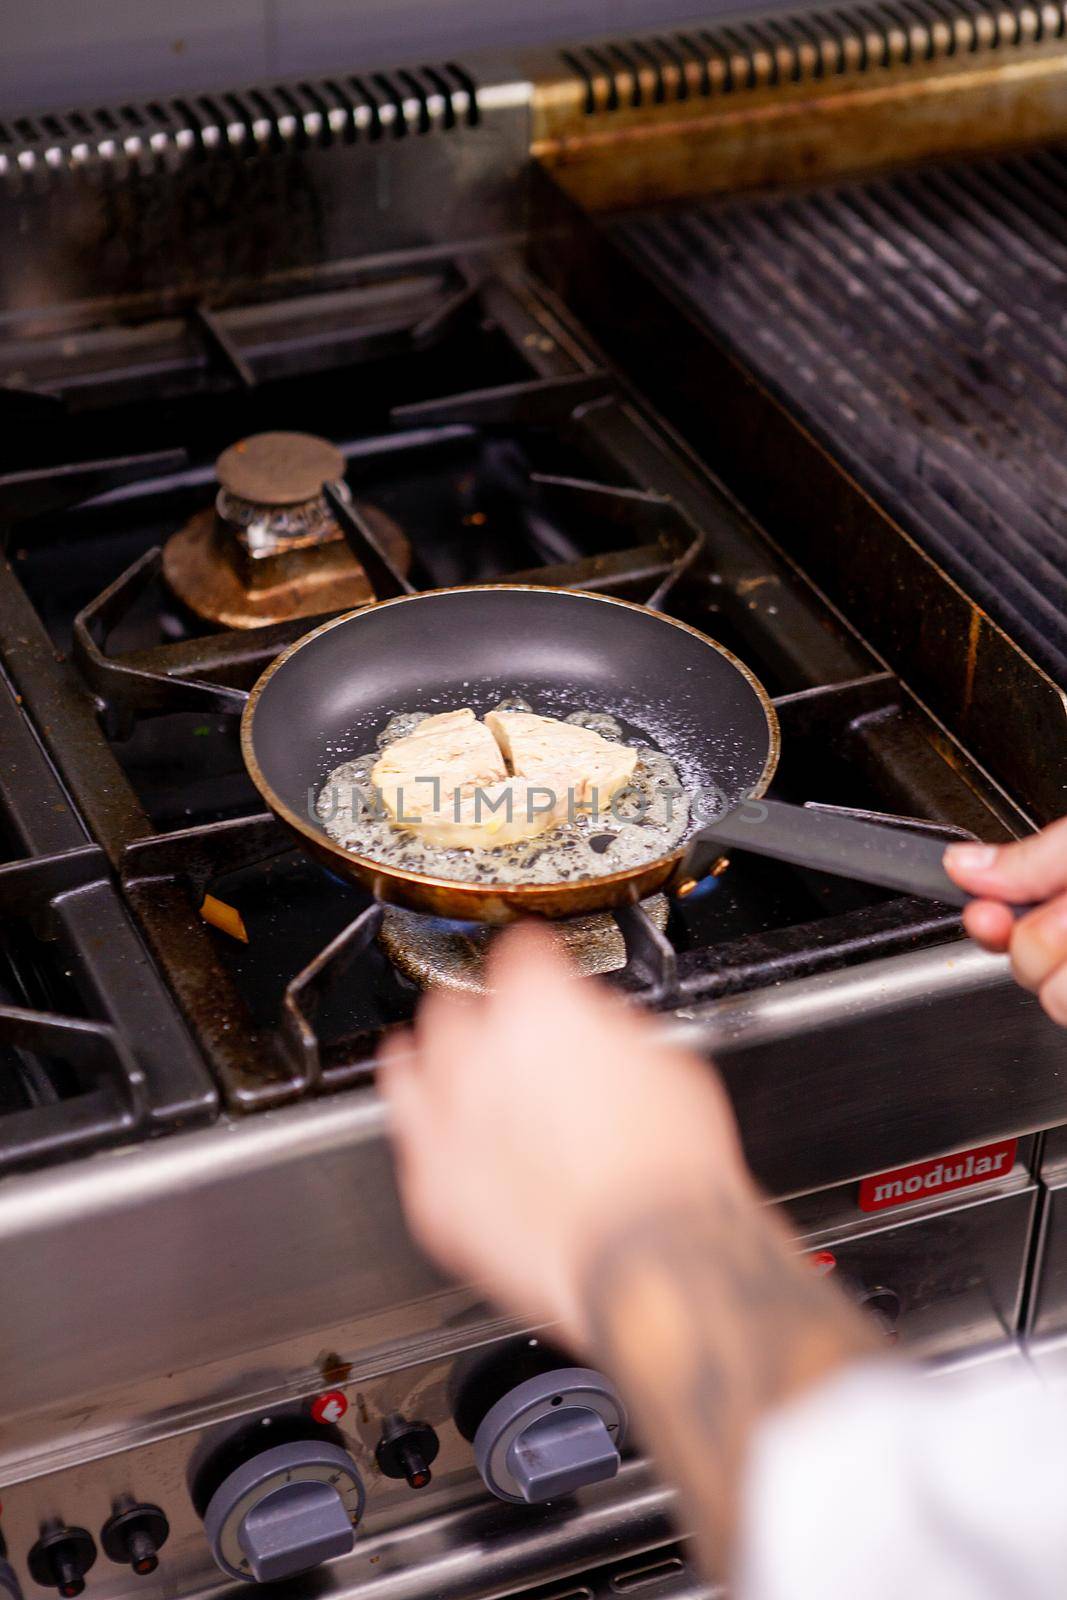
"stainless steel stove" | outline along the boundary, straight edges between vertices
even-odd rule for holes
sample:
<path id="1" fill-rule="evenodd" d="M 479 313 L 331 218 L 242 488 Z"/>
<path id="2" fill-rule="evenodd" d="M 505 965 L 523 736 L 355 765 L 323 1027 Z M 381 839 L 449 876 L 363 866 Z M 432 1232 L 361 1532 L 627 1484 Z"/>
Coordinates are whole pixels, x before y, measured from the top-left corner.
<path id="1" fill-rule="evenodd" d="M 775 696 L 785 749 L 775 790 L 788 799 L 907 820 L 940 836 L 1007 838 L 1062 811 L 1067 734 L 1057 631 L 1032 596 L 1064 523 L 1058 481 L 1039 482 L 1002 395 L 1037 358 L 1033 321 L 1067 275 L 1050 153 L 989 155 L 984 148 L 1058 136 L 1064 26 L 1019 4 L 1009 20 L 978 7 L 819 13 L 599 46 L 28 118 L 0 131 L 0 217 L 16 245 L 0 262 L 0 733 L 0 1536 L 0 1592 L 178 1596 L 284 1578 L 287 1594 L 586 1597 L 646 1590 L 652 1600 L 703 1594 L 641 1440 L 624 1440 L 616 1403 L 540 1330 L 515 1327 L 428 1267 L 402 1227 L 371 1078 L 374 1048 L 432 982 L 476 988 L 488 932 L 384 910 L 293 852 L 243 774 L 236 719 L 257 673 L 314 618 L 390 590 L 507 578 L 620 594 L 700 626 L 751 664 Z M 945 909 L 740 855 L 691 895 L 561 927 L 572 953 L 722 1065 L 756 1174 L 791 1217 L 815 1271 L 837 1273 L 891 1338 L 941 1364 L 1052 1353 L 1067 1336 L 1059 1231 L 1067 1041 Z M 581 1394 L 599 1443 L 548 1490 L 493 1449 L 558 1394 Z M 994 270 L 1008 205 L 1040 270 L 1015 317 L 1016 264 Z M 1042 440 L 1059 419 L 1047 364 L 1025 399 Z M 924 158 L 933 177 L 853 177 L 876 146 L 881 164 Z M 854 283 L 847 339 L 832 333 L 848 272 L 818 278 L 838 244 Z M 926 344 L 905 371 L 899 348 L 909 294 Z M 770 200 L 739 191 L 805 182 Z M 281 1491 L 291 1532 L 276 1550 Z M 1008 501 L 1028 514 L 1004 537 Z"/>

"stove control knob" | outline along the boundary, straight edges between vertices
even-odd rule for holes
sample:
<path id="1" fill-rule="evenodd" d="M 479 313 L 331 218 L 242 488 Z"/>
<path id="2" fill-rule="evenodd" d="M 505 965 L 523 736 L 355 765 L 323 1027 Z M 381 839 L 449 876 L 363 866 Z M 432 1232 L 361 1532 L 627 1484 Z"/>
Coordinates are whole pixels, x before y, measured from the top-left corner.
<path id="1" fill-rule="evenodd" d="M 584 1486 L 612 1478 L 618 1470 L 627 1417 L 621 1401 L 612 1384 L 599 1372 L 581 1368 L 559 1368 L 530 1378 L 508 1391 L 487 1413 L 475 1432 L 473 1445 L 478 1468 L 488 1489 L 502 1501 L 537 1503 L 567 1495 Z"/>
<path id="2" fill-rule="evenodd" d="M 116 1505 L 112 1516 L 101 1530 L 101 1544 L 108 1558 L 117 1564 L 130 1566 L 137 1575 L 146 1576 L 155 1572 L 159 1565 L 158 1552 L 166 1541 L 170 1530 L 166 1516 L 158 1507 L 127 1499 Z"/>
<path id="3" fill-rule="evenodd" d="M 428 1423 L 408 1420 L 395 1414 L 384 1420 L 382 1436 L 376 1448 L 376 1463 L 384 1475 L 396 1479 L 405 1479 L 412 1489 L 427 1487 L 431 1480 L 431 1466 L 441 1447 L 436 1432 Z"/>
<path id="4" fill-rule="evenodd" d="M 35 1583 L 46 1588 L 54 1588 L 66 1600 L 71 1600 L 85 1590 L 85 1576 L 96 1560 L 96 1546 L 88 1530 L 51 1522 L 42 1528 L 41 1535 L 28 1554 L 27 1563 Z"/>
<path id="5" fill-rule="evenodd" d="M 258 1453 L 229 1474 L 216 1489 L 204 1513 L 205 1527 L 216 1562 L 227 1575 L 248 1581 L 265 1582 L 288 1578 L 352 1550 L 355 1526 L 362 1515 L 365 1495 L 357 1468 L 349 1453 L 335 1443 L 313 1440 L 293 1440 Z"/>

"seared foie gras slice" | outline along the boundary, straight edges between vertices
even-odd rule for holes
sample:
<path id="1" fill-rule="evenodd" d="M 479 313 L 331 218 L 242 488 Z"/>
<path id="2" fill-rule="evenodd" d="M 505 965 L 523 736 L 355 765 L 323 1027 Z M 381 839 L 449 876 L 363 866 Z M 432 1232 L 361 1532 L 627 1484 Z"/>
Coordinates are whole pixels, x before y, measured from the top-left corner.
<path id="1" fill-rule="evenodd" d="M 567 776 L 560 774 L 546 775 L 530 782 L 509 777 L 500 749 L 484 723 L 478 722 L 470 708 L 426 718 L 412 733 L 387 746 L 372 769 L 371 779 L 392 822 L 439 848 L 494 849 L 519 842 L 557 825 L 567 814 Z"/>
<path id="2" fill-rule="evenodd" d="M 452 810 L 454 795 L 471 795 L 477 787 L 488 787 L 508 777 L 500 749 L 484 724 L 478 721 L 470 707 L 425 718 L 412 733 L 387 745 L 371 770 L 371 782 L 380 792 L 384 808 L 399 825 L 413 825 L 424 815 Z"/>
<path id="3" fill-rule="evenodd" d="M 371 781 L 381 792 L 382 802 L 391 818 L 403 827 L 416 826 L 423 815 L 453 810 L 454 795 L 470 795 L 508 777 L 499 745 L 483 722 L 479 722 L 468 705 L 461 710 L 447 710 L 438 717 L 427 717 L 414 731 L 386 746 L 371 770 Z"/>
<path id="4" fill-rule="evenodd" d="M 575 809 L 595 806 L 603 811 L 615 793 L 629 783 L 637 763 L 637 752 L 574 723 L 526 712 L 490 712 L 485 719 L 513 773 L 533 781 L 548 782 L 547 774 L 565 774 Z"/>
<path id="5" fill-rule="evenodd" d="M 489 786 L 477 786 L 473 792 L 464 794 L 456 790 L 437 810 L 422 813 L 416 823 L 399 822 L 430 844 L 440 848 L 494 850 L 521 842 L 556 826 L 568 818 L 567 781 L 566 774 L 546 774 L 540 779 L 507 778 Z"/>

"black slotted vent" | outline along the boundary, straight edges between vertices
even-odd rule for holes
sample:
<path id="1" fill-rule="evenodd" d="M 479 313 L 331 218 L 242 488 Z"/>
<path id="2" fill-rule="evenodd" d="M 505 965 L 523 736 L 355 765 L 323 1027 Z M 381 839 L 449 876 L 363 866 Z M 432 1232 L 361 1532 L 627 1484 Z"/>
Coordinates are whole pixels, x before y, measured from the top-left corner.
<path id="1" fill-rule="evenodd" d="M 473 76 L 459 63 L 444 63 L 357 76 L 342 75 L 269 84 L 106 107 L 69 109 L 63 112 L 20 117 L 0 129 L 0 176 L 108 165 L 223 153 L 246 157 L 267 150 L 325 148 L 336 142 L 446 132 L 479 123 L 478 90 Z"/>
<path id="2" fill-rule="evenodd" d="M 672 102 L 893 68 L 920 67 L 960 55 L 992 51 L 1008 52 L 1061 40 L 1067 35 L 1067 0 L 1038 4 L 1019 0 L 996 6 L 985 0 L 874 0 L 873 4 L 748 19 L 661 36 L 577 46 L 560 54 L 565 69 L 584 84 L 587 115 L 664 102 Z"/>

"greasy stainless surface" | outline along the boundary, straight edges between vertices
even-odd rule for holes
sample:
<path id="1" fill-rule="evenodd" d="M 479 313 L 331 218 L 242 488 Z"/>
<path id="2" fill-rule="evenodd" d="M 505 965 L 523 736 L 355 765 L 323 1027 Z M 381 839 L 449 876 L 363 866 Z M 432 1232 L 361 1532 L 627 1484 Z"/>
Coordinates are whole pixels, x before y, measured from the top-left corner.
<path id="1" fill-rule="evenodd" d="M 737 1107 L 750 1159 L 772 1193 L 786 1194 L 818 1188 L 853 1176 L 1062 1122 L 1067 1108 L 1067 1038 L 1014 982 L 1006 962 L 964 942 L 951 944 L 726 999 L 689 1013 L 692 1039 L 720 1063 Z"/>
<path id="2" fill-rule="evenodd" d="M 673 1498 L 649 1480 L 639 1463 L 626 1465 L 617 1485 L 583 1492 L 579 1502 L 559 1516 L 525 1509 L 514 1515 L 498 1503 L 435 1514 L 412 1526 L 367 1530 L 351 1557 L 287 1584 L 285 1593 L 298 1600 L 328 1596 L 338 1600 L 363 1600 L 364 1595 L 385 1595 L 387 1600 L 419 1600 L 428 1592 L 443 1600 L 461 1600 L 522 1591 L 541 1581 L 530 1600 L 544 1600 L 546 1594 L 569 1595 L 578 1600 L 608 1600 L 640 1588 L 663 1600 L 722 1600 L 722 1592 L 697 1574 L 689 1541 L 671 1539 Z M 929 1376 L 938 1385 L 972 1381 L 978 1372 L 997 1382 L 1040 1382 L 1056 1376 L 1050 1363 L 1032 1359 L 1017 1343 L 1005 1341 L 932 1366 Z M 113 1593 L 155 1596 L 174 1592 L 175 1582 L 169 1562 L 151 1583 L 114 1574 Z M 239 1590 L 196 1568 L 195 1555 L 189 1567 L 199 1593 L 237 1597 Z M 179 1555 L 188 1562 L 190 1552 L 184 1540 Z M 625 1530 L 626 1552 L 619 1549 L 621 1530 Z"/>
<path id="3" fill-rule="evenodd" d="M 251 1370 L 262 1388 L 311 1374 L 343 1338 L 343 1357 L 412 1343 L 479 1321 L 471 1294 L 446 1289 L 415 1249 L 400 1222 L 377 1103 L 366 1094 L 309 1104 L 161 1142 L 0 1184 L 0 1277 L 24 1288 L 0 1321 L 0 1409 L 5 1417 L 4 1450 L 56 1451 L 138 1427 L 157 1428 L 186 1404 L 223 1403 L 245 1390 Z"/>
<path id="4" fill-rule="evenodd" d="M 263 1417 L 301 1414 L 314 1393 L 341 1390 L 350 1404 L 339 1424 L 340 1441 L 355 1457 L 367 1489 L 367 1510 L 353 1555 L 286 1589 L 294 1595 L 359 1594 L 370 1582 L 403 1600 L 427 1594 L 481 1597 L 564 1576 L 589 1563 L 651 1548 L 671 1536 L 672 1496 L 654 1482 L 639 1460 L 628 1462 L 615 1481 L 581 1492 L 574 1503 L 540 1508 L 509 1508 L 484 1500 L 471 1449 L 450 1420 L 458 1375 L 467 1369 L 471 1347 L 506 1330 L 460 1317 L 442 1316 L 440 1332 L 397 1349 L 384 1341 L 372 1346 L 367 1325 L 336 1330 L 336 1348 L 320 1351 L 299 1376 L 291 1364 L 301 1345 L 293 1342 L 272 1368 L 268 1352 L 252 1352 L 233 1369 L 229 1398 L 216 1373 L 175 1373 L 142 1392 L 160 1407 L 155 1417 L 129 1418 L 125 1429 L 38 1452 L 39 1429 L 20 1443 L 17 1425 L 0 1472 L 7 1534 L 17 1565 L 45 1516 L 60 1515 L 97 1530 L 118 1497 L 129 1493 L 163 1506 L 173 1528 L 157 1578 L 147 1585 L 121 1568 L 102 1569 L 109 1595 L 221 1592 L 188 1491 L 192 1468 L 237 1426 Z M 1025 1267 L 1035 1188 L 1021 1161 L 1012 1173 L 976 1194 L 909 1208 L 909 1214 L 871 1218 L 856 1210 L 854 1189 L 837 1192 L 832 1213 L 810 1226 L 826 1200 L 799 1202 L 792 1209 L 803 1250 L 833 1253 L 836 1272 L 858 1292 L 896 1296 L 900 1312 L 890 1328 L 912 1352 L 934 1358 L 951 1355 L 954 1365 L 1014 1351 L 1011 1339 Z M 373 1453 L 385 1417 L 397 1412 L 424 1420 L 436 1429 L 442 1444 L 430 1487 L 416 1492 L 379 1474 Z M 363 1355 L 344 1341 L 363 1339 Z"/>
<path id="5" fill-rule="evenodd" d="M 428 987 L 443 987 L 457 992 L 476 993 L 484 992 L 484 965 L 487 948 L 485 931 L 428 918 L 393 907 L 386 907 L 379 938 L 390 959 L 415 982 Z M 625 962 L 625 946 L 619 927 L 609 912 L 569 919 L 551 926 L 555 935 L 578 970 L 586 975 L 600 975 L 619 969 Z M 665 895 L 656 895 L 641 904 L 654 925 L 661 930 L 665 929 L 669 910 Z"/>

